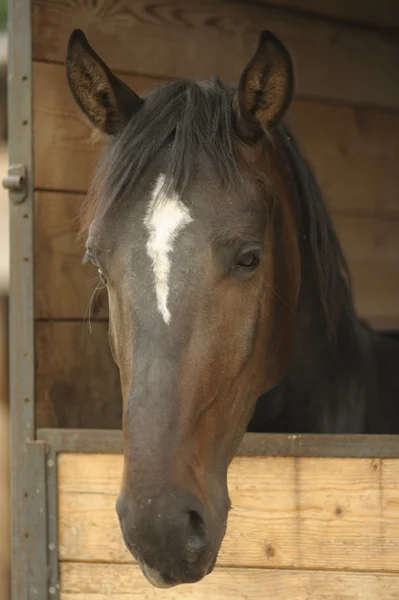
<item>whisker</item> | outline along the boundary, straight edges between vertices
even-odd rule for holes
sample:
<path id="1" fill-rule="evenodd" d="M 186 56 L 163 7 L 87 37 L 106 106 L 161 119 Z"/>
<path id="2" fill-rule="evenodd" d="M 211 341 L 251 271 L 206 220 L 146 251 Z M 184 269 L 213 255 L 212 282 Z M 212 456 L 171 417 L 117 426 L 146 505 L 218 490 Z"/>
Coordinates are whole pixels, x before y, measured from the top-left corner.
<path id="1" fill-rule="evenodd" d="M 268 282 L 265 282 L 272 292 L 286 307 L 286 308 L 290 309 L 289 305 L 284 301 L 282 297 L 278 294 L 273 286 L 273 285 Z"/>
<path id="2" fill-rule="evenodd" d="M 99 280 L 96 286 L 96 287 L 93 292 L 88 303 L 87 307 L 83 321 L 83 324 L 88 323 L 90 336 L 92 332 L 91 321 L 91 315 L 93 306 L 99 294 L 106 286 Z"/>

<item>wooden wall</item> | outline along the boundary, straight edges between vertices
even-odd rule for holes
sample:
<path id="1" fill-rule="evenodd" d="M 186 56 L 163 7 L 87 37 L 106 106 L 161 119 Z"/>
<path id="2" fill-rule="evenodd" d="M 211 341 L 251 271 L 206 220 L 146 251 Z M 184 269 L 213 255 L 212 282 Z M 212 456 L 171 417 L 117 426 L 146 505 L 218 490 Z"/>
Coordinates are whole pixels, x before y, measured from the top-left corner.
<path id="1" fill-rule="evenodd" d="M 227 531 L 214 573 L 198 584 L 165 590 L 157 590 L 149 585 L 123 543 L 117 516 L 114 508 L 122 474 L 122 455 L 60 454 L 58 460 L 59 553 L 61 580 L 61 597 L 65 600 L 119 600 L 126 597 L 138 600 L 167 599 L 222 600 L 396 600 L 399 596 L 399 515 L 398 492 L 399 464 L 397 459 L 302 458 L 286 457 L 239 456 L 234 459 L 229 471 L 229 492 L 232 502 Z"/>
<path id="2" fill-rule="evenodd" d="M 76 110 L 66 84 L 64 61 L 68 37 L 74 27 L 81 27 L 108 64 L 139 93 L 160 82 L 183 76 L 206 78 L 216 73 L 226 82 L 235 83 L 255 47 L 260 29 L 268 28 L 281 37 L 292 52 L 297 72 L 296 98 L 287 118 L 315 169 L 352 270 L 357 307 L 361 315 L 379 328 L 399 328 L 399 43 L 399 4 L 388 0 L 371 1 L 345 0 L 276 0 L 272 1 L 192 0 L 130 0 L 108 0 L 98 3 L 87 0 L 33 0 L 34 112 L 36 262 L 37 396 L 37 426 L 119 427 L 121 409 L 118 376 L 107 346 L 107 299 L 102 295 L 92 314 L 90 333 L 87 310 L 96 272 L 89 266 L 81 266 L 82 248 L 76 241 L 78 207 L 87 188 L 101 146 L 92 142 L 89 127 Z"/>

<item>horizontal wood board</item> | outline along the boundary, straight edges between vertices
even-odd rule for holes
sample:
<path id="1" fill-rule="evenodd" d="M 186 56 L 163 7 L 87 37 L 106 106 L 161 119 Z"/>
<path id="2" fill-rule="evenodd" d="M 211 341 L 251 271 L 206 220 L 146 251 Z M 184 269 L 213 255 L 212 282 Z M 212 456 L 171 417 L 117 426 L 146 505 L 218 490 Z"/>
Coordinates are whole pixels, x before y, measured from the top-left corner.
<path id="1" fill-rule="evenodd" d="M 122 404 L 120 387 L 119 374 L 110 354 L 107 334 L 108 326 L 107 322 L 95 322 L 90 326 L 88 322 L 36 322 L 35 331 L 36 377 L 36 396 L 35 400 L 36 420 L 36 427 L 56 427 L 60 425 L 104 429 L 121 427 Z"/>
<path id="2" fill-rule="evenodd" d="M 296 93 L 301 96 L 320 98 L 395 108 L 399 108 L 399 80 L 397 76 L 397 67 L 399 60 L 399 46 L 393 37 L 382 35 L 369 29 L 357 28 L 284 10 L 273 9 L 254 1 L 231 2 L 220 0 L 208 0 L 201 2 L 193 0 L 160 0 L 155 4 L 149 0 L 137 0 L 127 3 L 122 0 L 115 0 L 98 4 L 83 0 L 78 5 L 72 0 L 33 0 L 33 59 L 49 62 L 64 62 L 68 37 L 76 26 L 85 31 L 94 47 L 111 67 L 118 70 L 156 76 L 207 78 L 218 73 L 227 83 L 236 83 L 245 65 L 256 46 L 260 30 L 269 29 L 281 38 L 293 54 L 297 75 Z"/>
<path id="3" fill-rule="evenodd" d="M 84 195 L 48 192 L 35 192 L 35 270 L 36 274 L 35 303 L 36 317 L 42 319 L 86 319 L 90 314 L 93 319 L 107 318 L 107 296 L 105 290 L 100 291 L 91 306 L 90 301 L 98 283 L 96 269 L 90 264 L 81 264 L 84 251 L 82 242 L 78 240 L 79 223 L 78 215 Z M 333 213 L 333 219 L 345 251 L 353 277 L 355 297 L 359 313 L 377 327 L 399 327 L 399 219 L 374 218 L 370 216 L 348 216 Z M 71 328 L 82 326 L 71 324 Z"/>
<path id="4" fill-rule="evenodd" d="M 197 584 L 180 586 L 167 590 L 156 589 L 149 584 L 136 566 L 112 564 L 68 563 L 61 563 L 61 600 L 139 600 L 234 600 L 397 600 L 399 593 L 399 577 L 395 575 L 284 570 L 234 569 L 225 570 L 219 569 Z"/>
<path id="5" fill-rule="evenodd" d="M 218 564 L 224 568 L 237 567 L 399 572 L 399 459 L 358 459 L 275 457 L 251 457 L 241 456 L 235 458 L 229 472 L 229 490 L 233 507 L 229 517 L 228 530 L 220 552 Z M 115 501 L 120 487 L 122 471 L 122 455 L 68 453 L 58 455 L 59 554 L 61 561 L 73 562 L 128 563 L 134 562 L 123 543 L 115 510 Z"/>
<path id="6" fill-rule="evenodd" d="M 399 28 L 399 5 L 397 0 L 322 0 L 259 0 L 260 3 L 270 6 L 292 10 L 296 10 L 312 14 L 358 23 L 365 24 L 376 27 L 386 27 L 390 29 L 395 29 Z"/>
<path id="7" fill-rule="evenodd" d="M 52 319 L 72 318 L 85 320 L 107 318 L 108 312 L 107 295 L 99 280 L 96 268 L 89 262 L 83 264 L 84 250 L 84 240 L 79 239 L 79 212 L 84 198 L 83 194 L 68 194 L 49 192 L 36 192 L 35 197 L 35 314 L 37 318 Z"/>
<path id="8" fill-rule="evenodd" d="M 399 329 L 399 220 L 364 217 L 347 217 L 336 215 L 333 220 L 352 274 L 355 305 L 359 315 L 375 327 L 381 329 Z"/>
<path id="9" fill-rule="evenodd" d="M 236 456 L 286 457 L 373 458 L 392 458 L 399 459 L 399 435 L 371 434 L 282 434 L 246 433 L 243 438 L 237 450 Z M 48 428 L 36 429 L 36 438 L 48 444 L 57 453 L 123 454 L 123 439 L 122 430 L 98 429 Z"/>
<path id="10" fill-rule="evenodd" d="M 349 213 L 358 212 L 373 214 L 399 214 L 399 173 L 397 167 L 399 160 L 399 114 L 354 107 L 348 107 L 303 100 L 295 100 L 287 115 L 287 120 L 314 169 L 330 210 Z M 67 86 L 65 68 L 54 64 L 34 63 L 34 139 L 35 167 L 34 181 L 36 188 L 86 192 L 93 174 L 96 161 L 104 146 L 104 142 L 94 142 L 90 126 L 78 109 Z M 131 75 L 122 75 L 122 79 L 139 94 L 166 81 Z"/>

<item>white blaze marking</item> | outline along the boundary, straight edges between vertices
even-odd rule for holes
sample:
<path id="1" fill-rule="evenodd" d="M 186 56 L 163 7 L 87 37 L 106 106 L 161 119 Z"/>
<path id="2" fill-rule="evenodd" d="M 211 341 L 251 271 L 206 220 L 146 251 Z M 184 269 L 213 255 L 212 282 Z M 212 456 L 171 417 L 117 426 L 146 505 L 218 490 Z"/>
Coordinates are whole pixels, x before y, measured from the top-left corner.
<path id="1" fill-rule="evenodd" d="M 144 223 L 149 233 L 149 238 L 146 246 L 148 256 L 152 259 L 158 308 L 166 324 L 170 322 L 170 312 L 167 305 L 169 290 L 169 277 L 171 264 L 170 257 L 174 241 L 181 230 L 193 220 L 187 208 L 181 201 L 177 193 L 166 195 L 162 189 L 166 178 L 162 173 L 157 180 L 147 212 Z"/>

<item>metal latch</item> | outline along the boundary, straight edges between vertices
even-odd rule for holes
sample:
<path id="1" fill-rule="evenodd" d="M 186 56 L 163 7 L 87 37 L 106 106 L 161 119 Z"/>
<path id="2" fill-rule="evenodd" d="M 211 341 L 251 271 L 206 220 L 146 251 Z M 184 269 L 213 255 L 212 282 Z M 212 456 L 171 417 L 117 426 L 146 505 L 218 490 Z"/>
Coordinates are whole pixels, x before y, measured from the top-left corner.
<path id="1" fill-rule="evenodd" d="M 25 199 L 27 195 L 27 173 L 26 166 L 22 164 L 17 165 L 10 165 L 8 171 L 8 175 L 3 178 L 2 184 L 5 189 L 9 190 L 9 195 L 12 202 L 17 204 L 22 203 Z"/>

